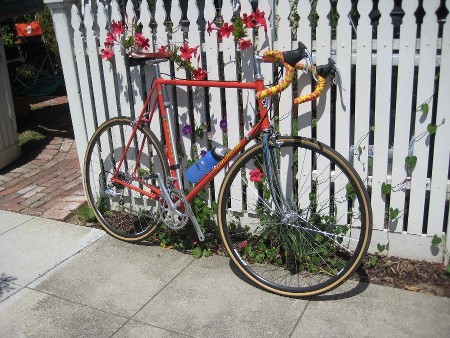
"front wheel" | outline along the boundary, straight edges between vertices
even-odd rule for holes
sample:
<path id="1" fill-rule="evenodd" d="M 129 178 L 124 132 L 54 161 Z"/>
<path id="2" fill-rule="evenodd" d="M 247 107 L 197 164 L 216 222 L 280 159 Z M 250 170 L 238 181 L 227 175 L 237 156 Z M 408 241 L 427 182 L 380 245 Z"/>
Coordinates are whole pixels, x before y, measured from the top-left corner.
<path id="1" fill-rule="evenodd" d="M 232 166 L 226 177 L 219 193 L 218 214 L 219 229 L 226 249 L 233 261 L 246 276 L 266 290 L 282 295 L 294 297 L 308 297 L 328 292 L 343 283 L 358 267 L 364 258 L 370 241 L 372 226 L 372 215 L 368 195 L 361 180 L 355 171 L 343 157 L 332 149 L 315 141 L 296 137 L 279 137 L 275 143 L 269 143 L 267 154 L 271 154 L 271 162 L 268 166 L 264 163 L 263 144 L 257 144 L 240 156 Z M 272 189 L 268 188 L 271 177 Z"/>

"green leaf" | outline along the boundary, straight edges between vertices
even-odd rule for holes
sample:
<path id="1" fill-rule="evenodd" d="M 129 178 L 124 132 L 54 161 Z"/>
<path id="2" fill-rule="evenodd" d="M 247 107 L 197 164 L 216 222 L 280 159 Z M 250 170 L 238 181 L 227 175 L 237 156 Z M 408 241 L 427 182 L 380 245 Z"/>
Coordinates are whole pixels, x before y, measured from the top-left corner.
<path id="1" fill-rule="evenodd" d="M 432 245 L 434 246 L 438 246 L 441 245 L 442 241 L 442 237 L 439 237 L 439 236 L 435 234 L 433 237 L 432 241 Z"/>
<path id="2" fill-rule="evenodd" d="M 373 157 L 369 157 L 368 160 L 368 166 L 369 168 L 373 168 Z"/>
<path id="3" fill-rule="evenodd" d="M 211 251 L 209 249 L 205 249 L 203 252 L 203 257 L 207 257 L 206 258 L 211 256 Z"/>
<path id="4" fill-rule="evenodd" d="M 362 147 L 360 145 L 358 148 L 358 152 L 359 156 L 361 156 L 363 151 Z"/>
<path id="5" fill-rule="evenodd" d="M 392 189 L 392 188 L 391 184 L 387 184 L 383 182 L 381 187 L 381 191 L 383 195 L 386 195 L 390 193 Z"/>
<path id="6" fill-rule="evenodd" d="M 417 157 L 415 156 L 407 156 L 405 159 L 405 166 L 408 170 L 412 172 L 415 168 L 417 163 Z"/>
<path id="7" fill-rule="evenodd" d="M 382 245 L 379 243 L 378 242 L 377 247 L 378 251 L 381 253 L 386 249 L 386 245 Z"/>
<path id="8" fill-rule="evenodd" d="M 448 265 L 447 266 L 447 274 L 450 274 L 450 264 Z"/>
<path id="9" fill-rule="evenodd" d="M 202 256 L 202 249 L 199 247 L 197 247 L 193 249 L 192 253 L 194 258 L 197 259 L 201 258 Z"/>
<path id="10" fill-rule="evenodd" d="M 313 118 L 311 122 L 311 125 L 314 129 L 317 125 L 317 119 Z"/>
<path id="11" fill-rule="evenodd" d="M 390 210 L 389 215 L 391 221 L 396 219 L 398 216 L 400 212 L 398 208 L 393 209 L 391 206 Z"/>
<path id="12" fill-rule="evenodd" d="M 377 257 L 371 257 L 369 260 L 369 267 L 374 268 L 376 266 L 377 262 Z"/>
<path id="13" fill-rule="evenodd" d="M 431 135 L 435 133 L 438 127 L 437 125 L 430 123 L 429 125 L 428 123 L 427 130 L 430 135 Z"/>
<path id="14" fill-rule="evenodd" d="M 429 110 L 429 106 L 428 103 L 424 103 L 420 106 L 420 110 L 421 110 L 423 114 L 428 114 Z"/>

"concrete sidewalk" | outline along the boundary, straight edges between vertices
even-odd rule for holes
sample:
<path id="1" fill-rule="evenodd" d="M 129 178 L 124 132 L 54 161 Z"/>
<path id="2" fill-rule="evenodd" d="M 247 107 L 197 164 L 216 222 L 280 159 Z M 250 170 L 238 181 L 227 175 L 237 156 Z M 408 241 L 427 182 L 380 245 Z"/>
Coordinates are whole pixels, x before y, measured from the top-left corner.
<path id="1" fill-rule="evenodd" d="M 320 336 L 335 337 L 387 336 L 398 337 L 450 337 L 450 299 L 379 286 L 348 282 L 333 293 L 308 300 L 291 299 L 267 293 L 249 284 L 230 264 L 229 258 L 215 256 L 196 260 L 191 256 L 153 246 L 130 244 L 113 239 L 100 230 L 82 227 L 42 218 L 0 211 L 0 337 L 68 337 L 72 336 L 105 337 L 312 337 Z"/>

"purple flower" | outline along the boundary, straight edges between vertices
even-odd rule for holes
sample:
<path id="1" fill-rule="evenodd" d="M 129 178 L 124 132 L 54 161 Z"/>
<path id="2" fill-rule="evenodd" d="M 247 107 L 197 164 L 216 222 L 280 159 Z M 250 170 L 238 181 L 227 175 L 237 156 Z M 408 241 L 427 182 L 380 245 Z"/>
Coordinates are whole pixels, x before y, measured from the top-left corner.
<path id="1" fill-rule="evenodd" d="M 227 129 L 227 123 L 226 119 L 222 119 L 220 122 L 220 124 L 219 124 L 221 129 L 225 129 L 223 130 Z"/>
<path id="2" fill-rule="evenodd" d="M 200 155 L 202 158 L 205 157 L 207 152 L 205 151 L 207 150 L 202 150 L 200 153 Z"/>
<path id="3" fill-rule="evenodd" d="M 190 135 L 191 130 L 191 126 L 189 124 L 185 124 L 187 125 L 184 125 L 182 129 L 182 132 L 186 137 L 189 133 Z"/>

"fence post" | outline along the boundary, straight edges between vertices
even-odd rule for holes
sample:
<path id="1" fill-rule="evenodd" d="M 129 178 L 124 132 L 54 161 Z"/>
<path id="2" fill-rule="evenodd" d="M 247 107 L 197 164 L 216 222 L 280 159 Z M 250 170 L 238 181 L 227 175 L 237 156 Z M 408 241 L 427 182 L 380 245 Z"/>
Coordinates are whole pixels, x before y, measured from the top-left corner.
<path id="1" fill-rule="evenodd" d="M 48 6 L 51 11 L 56 36 L 59 48 L 69 105 L 74 132 L 80 166 L 81 169 L 83 165 L 84 152 L 87 146 L 87 135 L 83 115 L 83 109 L 80 94 L 80 88 L 78 80 L 78 76 L 73 51 L 74 49 L 72 45 L 73 41 L 73 34 L 71 30 L 71 24 L 70 20 L 71 14 L 71 7 L 76 5 L 79 2 L 75 0 L 44 0 L 44 4 Z"/>

